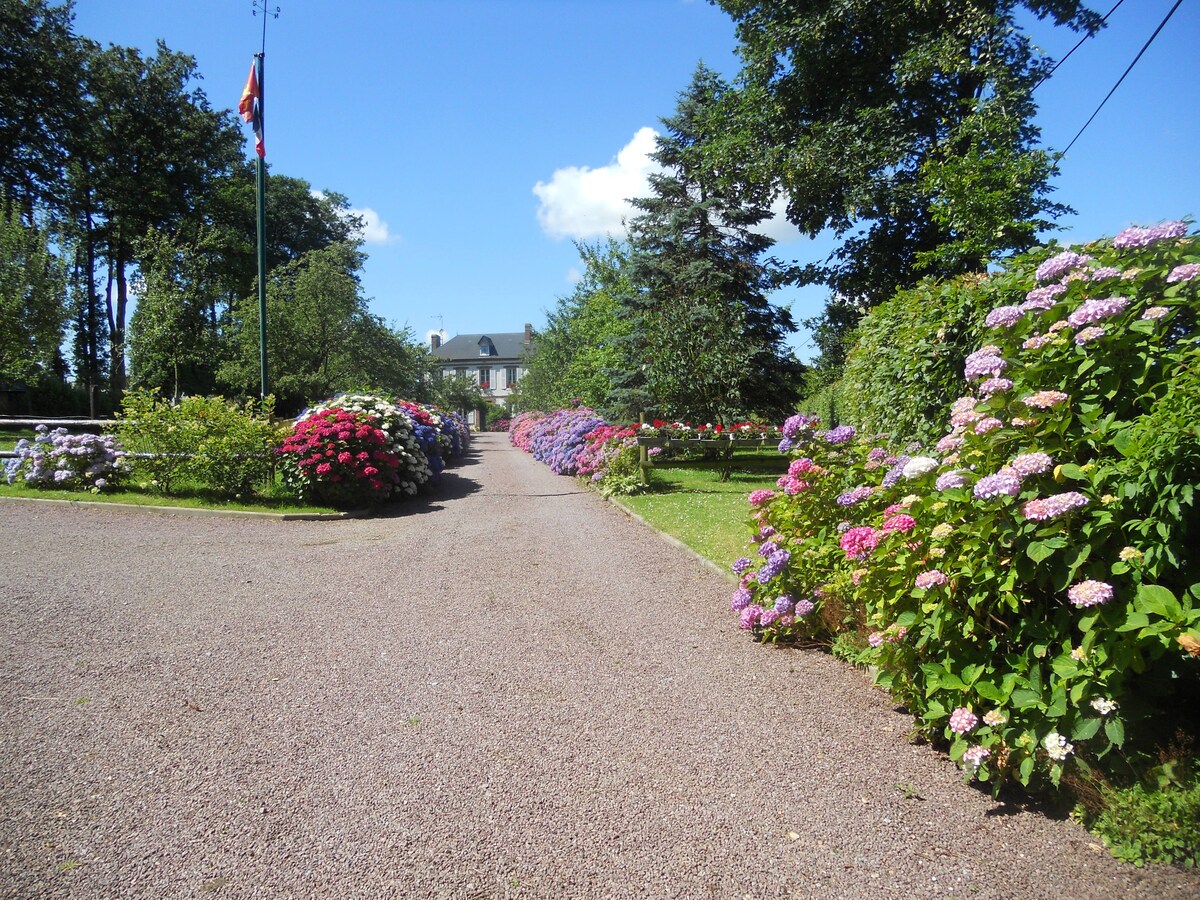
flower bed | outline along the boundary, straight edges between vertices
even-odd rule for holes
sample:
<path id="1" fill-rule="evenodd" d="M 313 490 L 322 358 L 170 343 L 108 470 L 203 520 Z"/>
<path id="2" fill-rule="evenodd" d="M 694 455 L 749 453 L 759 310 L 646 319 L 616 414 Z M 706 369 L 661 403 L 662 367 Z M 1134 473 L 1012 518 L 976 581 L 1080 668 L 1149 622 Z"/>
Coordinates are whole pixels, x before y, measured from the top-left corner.
<path id="1" fill-rule="evenodd" d="M 951 429 L 930 452 L 863 437 L 847 426 L 827 430 L 799 415 L 785 423 L 783 447 L 793 460 L 775 490 L 751 494 L 754 550 L 733 566 L 741 581 L 730 603 L 742 626 L 765 640 L 801 639 L 834 642 L 859 633 L 866 648 L 858 658 L 878 666 L 878 681 L 915 715 L 920 732 L 944 743 L 969 779 L 1056 783 L 1069 768 L 1084 774 L 1099 761 L 1143 770 L 1153 762 L 1156 723 L 1171 721 L 1169 705 L 1200 694 L 1200 557 L 1194 487 L 1200 479 L 1200 359 L 1196 328 L 1200 244 L 1183 223 L 1169 223 L 1055 254 L 1030 253 L 989 278 L 988 289 L 1006 299 L 987 316 L 988 342 L 967 358 L 964 375 L 969 392 L 952 406 Z"/>
<path id="2" fill-rule="evenodd" d="M 12 484 L 19 479 L 32 486 L 98 491 L 115 486 L 128 471 L 126 455 L 113 435 L 82 434 L 72 435 L 64 428 L 48 429 L 46 425 L 37 425 L 34 440 L 20 439 L 14 449 L 16 456 L 5 463 L 6 483 Z"/>

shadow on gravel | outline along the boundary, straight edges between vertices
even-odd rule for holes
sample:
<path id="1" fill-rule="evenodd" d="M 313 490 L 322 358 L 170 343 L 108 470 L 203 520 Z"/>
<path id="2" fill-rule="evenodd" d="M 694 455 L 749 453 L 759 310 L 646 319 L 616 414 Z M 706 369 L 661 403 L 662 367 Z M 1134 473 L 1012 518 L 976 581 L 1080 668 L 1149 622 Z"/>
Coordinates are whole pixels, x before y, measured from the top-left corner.
<path id="1" fill-rule="evenodd" d="M 442 510 L 444 502 L 463 499 L 481 490 L 481 483 L 457 473 L 457 465 L 454 470 L 447 470 L 442 473 L 440 482 L 432 493 L 409 500 L 380 507 L 371 517 L 378 519 L 401 518 Z"/>

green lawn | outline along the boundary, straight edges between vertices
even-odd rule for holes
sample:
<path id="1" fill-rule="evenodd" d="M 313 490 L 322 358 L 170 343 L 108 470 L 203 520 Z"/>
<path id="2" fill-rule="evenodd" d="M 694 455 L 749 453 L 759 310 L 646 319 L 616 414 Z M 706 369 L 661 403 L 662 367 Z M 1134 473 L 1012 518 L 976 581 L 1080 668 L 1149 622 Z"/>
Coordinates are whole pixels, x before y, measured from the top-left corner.
<path id="1" fill-rule="evenodd" d="M 30 440 L 34 439 L 35 433 L 33 429 L 4 429 L 0 428 L 0 451 L 9 451 L 13 450 L 17 442 L 23 438 Z"/>
<path id="2" fill-rule="evenodd" d="M 228 501 L 217 499 L 200 491 L 181 490 L 178 495 L 168 496 L 132 485 L 121 489 L 96 493 L 36 488 L 19 482 L 9 485 L 0 476 L 0 497 L 13 497 L 33 499 L 52 499 L 120 503 L 145 506 L 200 508 L 236 511 L 270 512 L 292 514 L 335 513 L 333 508 L 302 503 L 290 497 L 257 497 L 244 501 Z"/>
<path id="3" fill-rule="evenodd" d="M 622 502 L 654 527 L 676 538 L 715 564 L 727 570 L 735 558 L 747 555 L 750 536 L 748 494 L 756 489 L 775 489 L 777 478 L 786 471 L 787 458 L 777 453 L 770 456 L 754 457 L 738 463 L 728 482 L 721 483 L 716 472 L 703 469 L 655 467 L 651 492 L 640 495 L 622 498 Z"/>

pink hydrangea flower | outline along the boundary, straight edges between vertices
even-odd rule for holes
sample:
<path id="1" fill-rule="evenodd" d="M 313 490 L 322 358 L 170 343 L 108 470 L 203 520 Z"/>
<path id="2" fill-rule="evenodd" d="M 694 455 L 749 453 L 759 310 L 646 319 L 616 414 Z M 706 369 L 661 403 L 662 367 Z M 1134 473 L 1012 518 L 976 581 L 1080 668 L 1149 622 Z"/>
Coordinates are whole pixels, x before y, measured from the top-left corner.
<path id="1" fill-rule="evenodd" d="M 935 449 L 940 454 L 946 454 L 951 453 L 957 450 L 963 445 L 964 440 L 961 436 L 953 435 L 947 435 L 940 439 L 937 444 Z"/>
<path id="2" fill-rule="evenodd" d="M 880 534 L 871 526 L 860 526 L 848 530 L 840 537 L 839 546 L 844 552 L 846 557 L 855 559 L 868 557 L 878 544 Z"/>
<path id="3" fill-rule="evenodd" d="M 1048 471 L 1052 464 L 1052 459 L 1048 454 L 1041 452 L 1033 452 L 1019 455 L 1012 460 L 1010 466 L 1021 477 L 1027 477 Z"/>
<path id="4" fill-rule="evenodd" d="M 1089 502 L 1088 498 L 1081 493 L 1072 491 L 1058 494 L 1045 498 L 1040 498 L 1028 501 L 1023 507 L 1022 512 L 1025 518 L 1034 521 L 1049 521 L 1064 515 L 1072 510 L 1087 506 Z"/>
<path id="5" fill-rule="evenodd" d="M 923 572 L 917 575 L 915 581 L 916 587 L 927 590 L 939 586 L 946 584 L 948 580 L 946 575 L 937 569 Z"/>
<path id="6" fill-rule="evenodd" d="M 912 531 L 916 524 L 915 520 L 911 515 L 903 514 L 899 514 L 886 519 L 882 527 L 882 532 L 891 532 L 906 533 Z"/>
<path id="7" fill-rule="evenodd" d="M 990 758 L 990 751 L 982 746 L 972 746 L 965 751 L 962 757 L 963 762 L 972 769 L 978 769 L 986 759 Z"/>
<path id="8" fill-rule="evenodd" d="M 1097 326 L 1090 326 L 1080 330 L 1075 336 L 1074 340 L 1076 344 L 1081 346 L 1105 336 L 1106 332 L 1104 328 Z"/>
<path id="9" fill-rule="evenodd" d="M 956 709 L 951 713 L 949 725 L 950 730 L 959 735 L 966 734 L 976 727 L 979 721 L 977 716 L 968 708 L 962 707 Z"/>
<path id="10" fill-rule="evenodd" d="M 809 458 L 801 458 L 792 461 L 789 465 L 788 474 L 795 477 L 805 474 L 814 468 L 813 460 Z"/>
<path id="11" fill-rule="evenodd" d="M 1026 405 L 1038 409 L 1048 409 L 1059 405 L 1068 399 L 1068 395 L 1062 391 L 1050 390 L 1043 390 L 1030 395 L 1022 400 Z"/>
<path id="12" fill-rule="evenodd" d="M 993 417 L 986 417 L 975 423 L 974 430 L 976 434 L 983 435 L 1003 427 L 1003 423 L 999 418 Z"/>
<path id="13" fill-rule="evenodd" d="M 1084 608 L 1099 605 L 1106 603 L 1114 597 L 1114 589 L 1109 583 L 1089 579 L 1071 586 L 1068 591 L 1068 600 L 1077 607 Z"/>
<path id="14" fill-rule="evenodd" d="M 1047 344 L 1051 342 L 1054 338 L 1054 334 L 1042 334 L 1032 336 L 1026 339 L 1022 344 L 1022 348 L 1026 350 L 1031 350 L 1040 349 Z"/>
<path id="15" fill-rule="evenodd" d="M 749 494 L 748 501 L 751 506 L 758 507 L 762 506 L 771 500 L 775 495 L 774 491 L 762 489 L 754 491 Z"/>
<path id="16" fill-rule="evenodd" d="M 1169 308 L 1161 306 L 1154 306 L 1146 309 L 1142 314 L 1140 318 L 1144 320 L 1155 320 L 1163 318 L 1170 313 Z"/>

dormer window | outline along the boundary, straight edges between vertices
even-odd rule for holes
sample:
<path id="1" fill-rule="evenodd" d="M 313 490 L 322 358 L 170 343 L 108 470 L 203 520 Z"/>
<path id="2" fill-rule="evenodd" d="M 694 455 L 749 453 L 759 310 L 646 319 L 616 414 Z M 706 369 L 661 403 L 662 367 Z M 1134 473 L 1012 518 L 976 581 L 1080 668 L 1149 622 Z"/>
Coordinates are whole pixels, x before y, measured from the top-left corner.
<path id="1" fill-rule="evenodd" d="M 488 357 L 496 355 L 495 347 L 491 339 L 484 335 L 479 342 L 479 355 L 482 357 Z"/>

